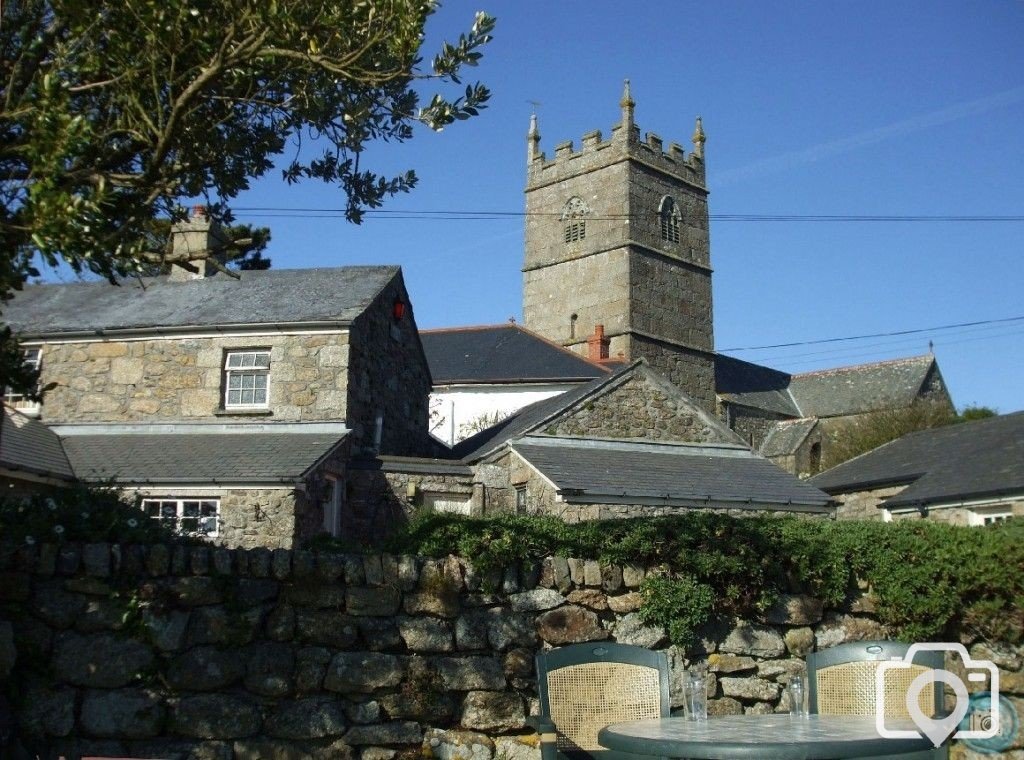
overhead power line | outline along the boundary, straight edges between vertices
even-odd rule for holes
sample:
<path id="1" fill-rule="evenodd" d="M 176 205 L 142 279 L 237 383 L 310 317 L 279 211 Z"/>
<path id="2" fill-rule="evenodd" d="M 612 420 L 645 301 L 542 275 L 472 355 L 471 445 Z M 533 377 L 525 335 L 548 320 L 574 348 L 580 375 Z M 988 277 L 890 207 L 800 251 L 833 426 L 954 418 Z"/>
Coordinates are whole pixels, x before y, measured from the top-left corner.
<path id="1" fill-rule="evenodd" d="M 850 336 L 826 338 L 813 340 L 754 346 L 718 349 L 722 353 L 745 351 L 761 350 L 833 343 L 885 337 L 899 336 L 932 332 L 960 328 L 1024 321 L 1024 315 L 1013 317 L 967 322 L 922 328 Z"/>
<path id="2" fill-rule="evenodd" d="M 864 222 L 902 223 L 967 222 L 996 223 L 1001 222 L 1024 222 L 1024 215 L 856 215 L 832 214 L 822 215 L 776 214 L 710 213 L 709 219 L 715 221 L 752 222 L 803 222 L 807 223 Z M 560 217 L 562 212 L 489 211 L 453 210 L 401 210 L 367 209 L 362 212 L 365 216 L 384 219 L 459 220 L 490 220 L 532 217 Z M 321 218 L 343 217 L 347 211 L 343 208 L 307 208 L 255 207 L 234 207 L 234 211 L 272 217 Z M 587 220 L 625 220 L 637 215 L 621 214 L 587 215 Z"/>

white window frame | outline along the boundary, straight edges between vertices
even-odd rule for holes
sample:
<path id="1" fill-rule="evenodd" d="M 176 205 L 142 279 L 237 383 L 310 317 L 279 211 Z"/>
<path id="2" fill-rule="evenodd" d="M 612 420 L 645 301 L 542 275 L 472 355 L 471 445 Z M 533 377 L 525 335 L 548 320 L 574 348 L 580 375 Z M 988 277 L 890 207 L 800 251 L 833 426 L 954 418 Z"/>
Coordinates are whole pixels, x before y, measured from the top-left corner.
<path id="1" fill-rule="evenodd" d="M 326 480 L 330 491 L 323 503 L 323 531 L 334 537 L 339 537 L 341 532 L 342 499 L 343 491 L 341 480 L 328 476 Z"/>
<path id="2" fill-rule="evenodd" d="M 13 392 L 4 387 L 3 399 L 4 405 L 15 409 L 28 416 L 38 416 L 41 407 L 40 402 L 29 400 L 25 394 Z M 24 364 L 38 371 L 41 367 L 42 347 L 29 347 L 22 350 Z"/>
<path id="3" fill-rule="evenodd" d="M 270 349 L 241 349 L 225 351 L 224 373 L 223 408 L 244 410 L 269 408 L 271 391 L 270 373 Z M 253 400 L 248 402 L 242 400 L 247 392 L 253 393 Z M 263 401 L 255 401 L 258 391 L 263 391 Z M 240 400 L 231 402 L 232 392 L 237 392 Z M 233 389 L 232 384 L 236 377 L 239 385 Z M 247 379 L 252 379 L 252 385 L 245 388 Z M 263 387 L 259 387 L 261 379 Z"/>
<path id="4" fill-rule="evenodd" d="M 984 526 L 999 522 L 1003 522 L 1014 517 L 1012 505 L 1008 504 L 997 504 L 995 505 L 969 508 L 968 523 L 971 526 Z"/>
<path id="5" fill-rule="evenodd" d="M 143 513 L 146 517 L 170 525 L 175 531 L 194 536 L 214 538 L 219 535 L 220 515 L 220 499 L 203 497 L 152 497 L 143 499 L 141 505 Z M 198 529 L 201 520 L 212 520 L 212 531 Z M 188 520 L 196 520 L 196 528 L 190 531 Z M 203 514 L 204 504 L 209 512 L 211 507 L 213 514 Z M 186 513 L 194 509 L 190 505 L 194 505 L 195 516 Z M 155 509 L 156 514 L 150 514 Z"/>

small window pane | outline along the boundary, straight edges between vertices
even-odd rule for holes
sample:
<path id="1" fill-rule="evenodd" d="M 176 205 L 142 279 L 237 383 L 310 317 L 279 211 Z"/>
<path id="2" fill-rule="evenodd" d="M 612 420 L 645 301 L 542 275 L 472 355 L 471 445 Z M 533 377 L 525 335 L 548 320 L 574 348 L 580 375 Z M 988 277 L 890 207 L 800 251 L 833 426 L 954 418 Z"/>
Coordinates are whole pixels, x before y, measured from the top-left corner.
<path id="1" fill-rule="evenodd" d="M 218 531 L 218 518 L 219 502 L 215 500 L 182 499 L 172 500 L 147 499 L 142 502 L 143 513 L 152 518 L 160 520 L 179 531 L 187 534 L 216 536 Z"/>
<path id="2" fill-rule="evenodd" d="M 267 394 L 265 389 L 259 389 L 254 392 L 254 403 L 264 404 L 267 400 Z"/>

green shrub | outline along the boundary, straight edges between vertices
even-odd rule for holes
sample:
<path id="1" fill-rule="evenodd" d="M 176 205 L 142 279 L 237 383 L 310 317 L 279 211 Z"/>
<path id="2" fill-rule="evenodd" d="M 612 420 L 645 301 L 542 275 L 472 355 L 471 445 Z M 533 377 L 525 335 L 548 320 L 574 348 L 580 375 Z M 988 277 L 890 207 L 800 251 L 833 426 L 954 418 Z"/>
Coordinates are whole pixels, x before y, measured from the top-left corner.
<path id="1" fill-rule="evenodd" d="M 64 489 L 54 489 L 47 494 L 39 494 L 28 497 L 0 497 L 0 539 L 15 545 L 74 542 L 145 543 L 165 542 L 179 537 L 165 525 L 144 515 L 136 503 L 114 489 L 77 486 Z"/>
<path id="2" fill-rule="evenodd" d="M 955 635 L 957 623 L 974 635 L 1015 643 L 1024 640 L 1024 528 L 1023 520 L 982 528 L 966 528 L 925 521 L 843 522 L 764 516 L 737 519 L 719 513 L 691 512 L 672 517 L 565 524 L 556 518 L 503 515 L 483 520 L 433 513 L 419 515 L 385 547 L 392 552 L 434 556 L 457 555 L 469 558 L 483 575 L 513 563 L 553 555 L 663 567 L 664 573 L 645 582 L 642 615 L 647 622 L 664 626 L 676 643 L 688 643 L 697 627 L 716 615 L 758 616 L 782 593 L 809 593 L 835 609 L 857 590 L 857 580 L 868 582 L 876 598 L 878 617 L 902 638 L 911 641 Z"/>

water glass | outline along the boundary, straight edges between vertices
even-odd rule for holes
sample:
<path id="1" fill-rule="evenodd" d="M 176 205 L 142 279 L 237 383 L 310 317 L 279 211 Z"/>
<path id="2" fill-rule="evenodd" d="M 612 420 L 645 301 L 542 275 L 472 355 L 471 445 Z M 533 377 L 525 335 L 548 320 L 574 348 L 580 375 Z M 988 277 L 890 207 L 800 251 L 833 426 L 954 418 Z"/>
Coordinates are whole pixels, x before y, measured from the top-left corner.
<path id="1" fill-rule="evenodd" d="M 787 686 L 790 708 L 790 715 L 798 717 L 806 717 L 808 714 L 807 701 L 807 692 L 805 680 L 801 675 L 793 675 Z"/>
<path id="2" fill-rule="evenodd" d="M 691 673 L 686 676 L 684 684 L 684 694 L 686 702 L 686 716 L 688 720 L 697 721 L 703 721 L 708 719 L 707 706 L 707 679 L 705 675 L 698 673 Z"/>

